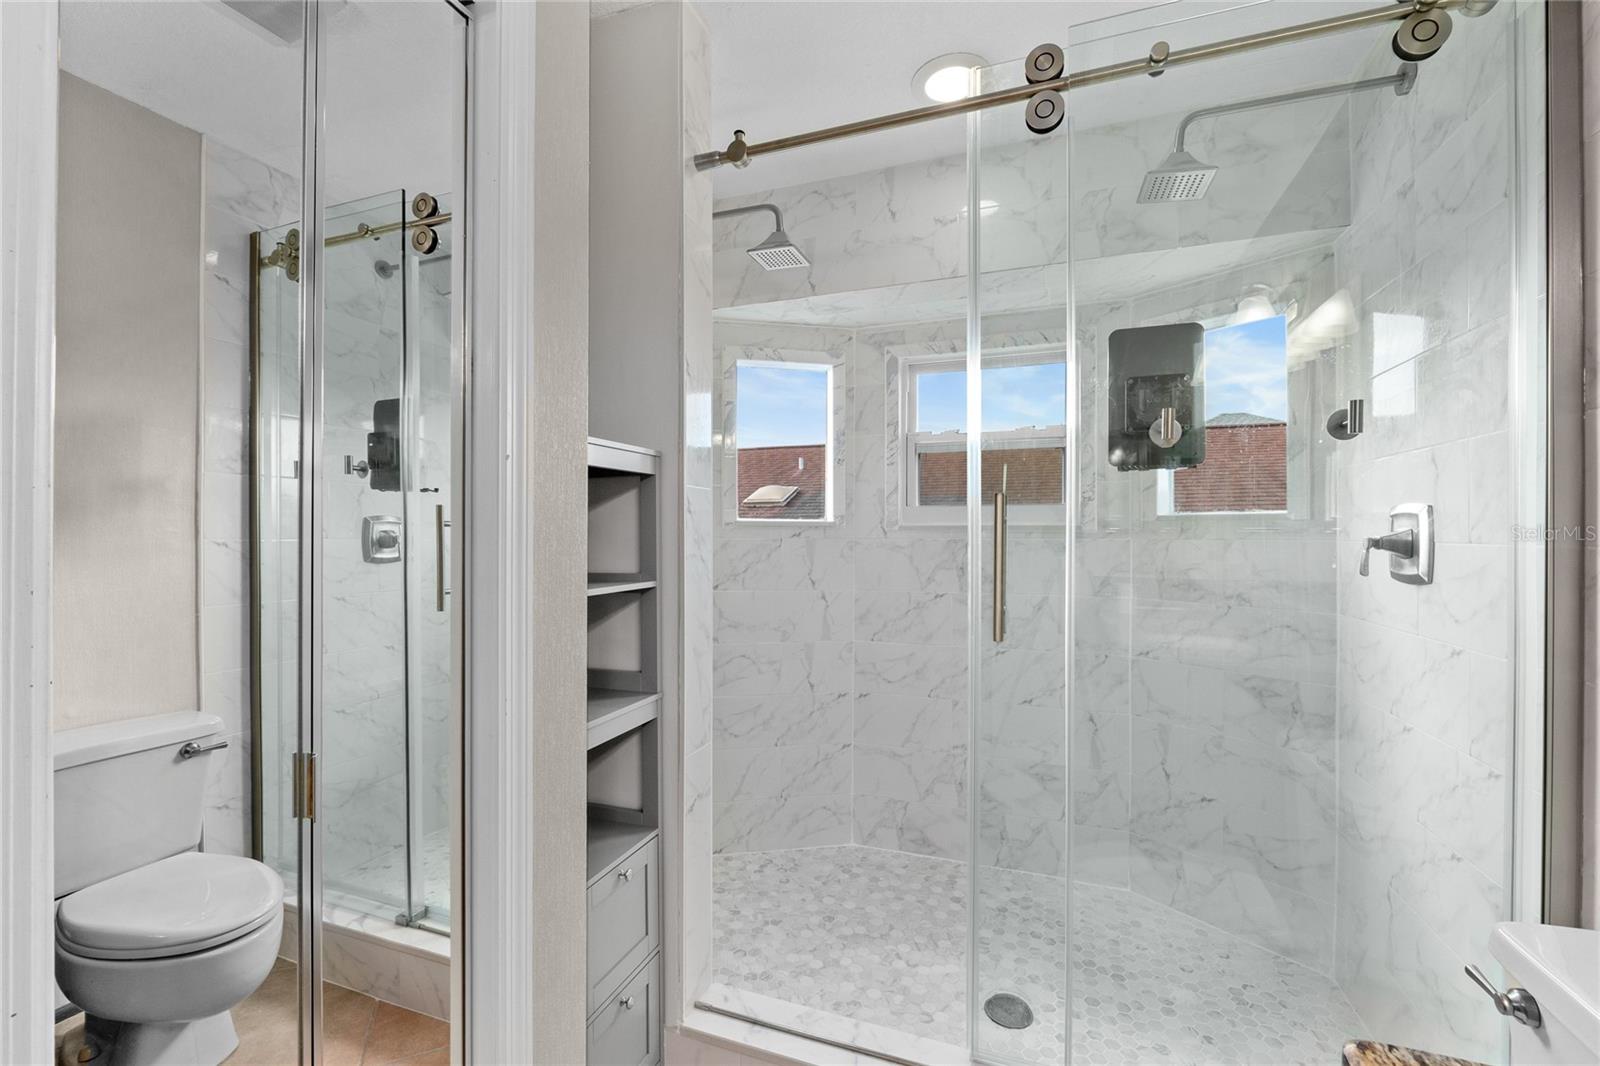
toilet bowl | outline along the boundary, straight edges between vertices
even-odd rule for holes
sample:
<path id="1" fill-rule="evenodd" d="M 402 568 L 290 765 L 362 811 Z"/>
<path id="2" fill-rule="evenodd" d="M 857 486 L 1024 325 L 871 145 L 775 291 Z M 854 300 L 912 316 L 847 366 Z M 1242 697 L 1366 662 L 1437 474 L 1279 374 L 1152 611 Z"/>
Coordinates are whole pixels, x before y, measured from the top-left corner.
<path id="1" fill-rule="evenodd" d="M 283 884 L 276 872 L 254 859 L 192 850 L 200 843 L 200 811 L 206 760 L 222 754 L 198 742 L 221 728 L 214 716 L 184 714 L 159 716 L 56 734 L 57 892 L 55 931 L 57 984 L 68 999 L 86 1013 L 85 1036 L 97 1064 L 128 1066 L 178 1063 L 214 1066 L 233 1052 L 238 1042 L 229 1010 L 260 986 L 277 959 L 283 920 Z"/>

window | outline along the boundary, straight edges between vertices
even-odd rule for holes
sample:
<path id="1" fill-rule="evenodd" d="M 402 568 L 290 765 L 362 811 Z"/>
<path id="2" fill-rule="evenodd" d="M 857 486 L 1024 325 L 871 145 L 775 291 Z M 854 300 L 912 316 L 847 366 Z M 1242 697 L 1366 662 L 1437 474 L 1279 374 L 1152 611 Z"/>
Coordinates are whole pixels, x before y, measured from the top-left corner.
<path id="1" fill-rule="evenodd" d="M 1164 515 L 1281 512 L 1287 511 L 1287 422 L 1288 418 L 1287 321 L 1282 315 L 1206 330 L 1204 341 L 1205 460 L 1196 466 L 1162 473 L 1158 483 L 1158 512 Z"/>
<path id="2" fill-rule="evenodd" d="M 735 367 L 736 516 L 741 520 L 790 521 L 832 521 L 835 514 L 833 476 L 834 367 L 826 364 L 740 360 Z"/>
<path id="3" fill-rule="evenodd" d="M 982 495 L 988 501 L 1004 482 L 1015 520 L 1060 523 L 1064 518 L 1066 443 L 1066 364 L 1062 352 L 990 359 L 983 370 L 982 393 L 983 446 Z M 899 377 L 906 426 L 902 480 L 902 522 L 906 524 L 958 524 L 963 522 L 967 493 L 966 373 L 964 356 L 931 360 L 904 360 Z"/>

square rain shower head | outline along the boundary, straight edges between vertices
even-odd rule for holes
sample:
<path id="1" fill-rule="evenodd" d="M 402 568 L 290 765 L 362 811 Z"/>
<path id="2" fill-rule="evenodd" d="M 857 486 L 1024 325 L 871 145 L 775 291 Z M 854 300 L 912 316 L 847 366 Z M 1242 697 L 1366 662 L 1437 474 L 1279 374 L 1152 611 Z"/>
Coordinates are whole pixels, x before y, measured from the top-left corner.
<path id="1" fill-rule="evenodd" d="M 766 270 L 770 271 L 810 266 L 809 260 L 787 236 L 785 232 L 780 229 L 756 246 L 747 250 L 747 254 Z"/>
<path id="2" fill-rule="evenodd" d="M 1167 157 L 1159 167 L 1146 174 L 1137 199 L 1139 204 L 1190 201 L 1201 199 L 1205 195 L 1218 168 L 1201 162 L 1187 152 L 1177 151 Z"/>

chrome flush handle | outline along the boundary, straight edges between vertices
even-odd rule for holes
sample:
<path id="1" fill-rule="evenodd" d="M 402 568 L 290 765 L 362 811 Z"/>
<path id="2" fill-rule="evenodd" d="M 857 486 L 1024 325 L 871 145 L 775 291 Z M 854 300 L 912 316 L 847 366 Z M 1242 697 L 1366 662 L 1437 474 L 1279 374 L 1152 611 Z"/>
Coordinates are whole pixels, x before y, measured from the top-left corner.
<path id="1" fill-rule="evenodd" d="M 1464 968 L 1468 977 L 1490 997 L 1499 1013 L 1512 1018 L 1523 1025 L 1536 1029 L 1542 1027 L 1542 1015 L 1534 996 L 1525 989 L 1515 986 L 1502 994 L 1476 965 L 1468 965 Z"/>
<path id="2" fill-rule="evenodd" d="M 179 757 L 186 760 L 201 754 L 221 749 L 228 747 L 228 740 L 222 740 L 206 745 L 202 745 L 194 741 L 190 741 L 181 746 L 177 753 Z"/>

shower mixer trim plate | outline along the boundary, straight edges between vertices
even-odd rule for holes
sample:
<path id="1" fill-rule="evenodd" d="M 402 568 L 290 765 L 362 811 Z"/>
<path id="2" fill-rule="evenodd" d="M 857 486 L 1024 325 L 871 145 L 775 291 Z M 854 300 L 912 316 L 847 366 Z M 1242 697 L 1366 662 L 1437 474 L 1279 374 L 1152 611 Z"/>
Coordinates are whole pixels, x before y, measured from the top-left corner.
<path id="1" fill-rule="evenodd" d="M 1402 503 L 1389 511 L 1390 532 L 1381 536 L 1365 538 L 1358 569 L 1361 576 L 1368 576 L 1370 554 L 1375 550 L 1389 553 L 1389 574 L 1395 580 L 1405 584 L 1425 585 L 1433 583 L 1435 541 L 1433 506 L 1425 503 Z"/>
<path id="2" fill-rule="evenodd" d="M 386 515 L 363 516 L 361 537 L 363 559 L 365 563 L 380 564 L 399 562 L 403 554 L 402 521 L 399 517 Z"/>

